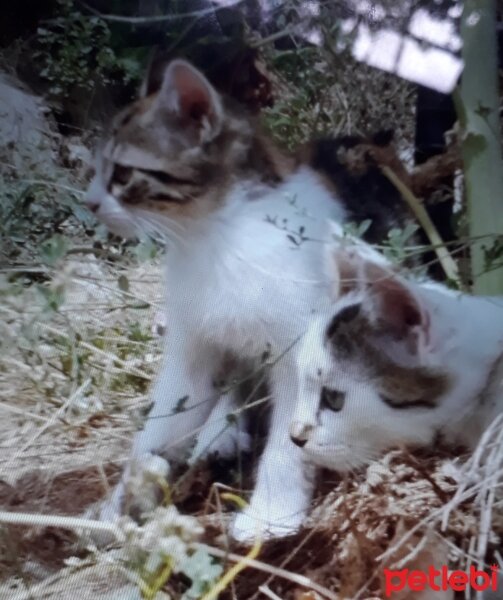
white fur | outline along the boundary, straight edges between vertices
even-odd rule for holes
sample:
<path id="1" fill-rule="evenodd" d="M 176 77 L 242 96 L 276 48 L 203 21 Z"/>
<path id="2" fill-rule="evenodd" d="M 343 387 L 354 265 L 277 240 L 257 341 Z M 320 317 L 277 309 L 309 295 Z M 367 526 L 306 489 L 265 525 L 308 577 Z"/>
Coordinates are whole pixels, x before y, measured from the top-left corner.
<path id="1" fill-rule="evenodd" d="M 492 367 L 503 351 L 503 299 L 476 297 L 452 292 L 437 284 L 406 283 L 421 308 L 429 315 L 429 339 L 421 349 L 418 366 L 431 366 L 439 368 L 451 376 L 453 385 L 434 408 L 421 408 L 393 409 L 382 401 L 370 381 L 364 381 L 357 371 L 337 362 L 324 338 L 328 322 L 344 307 L 357 302 L 365 302 L 365 291 L 356 291 L 340 298 L 325 315 L 314 320 L 299 349 L 297 357 L 300 383 L 297 403 L 290 430 L 293 438 L 307 440 L 303 448 L 306 457 L 316 464 L 343 472 L 364 465 L 390 447 L 398 445 L 426 446 L 432 443 L 439 432 L 446 441 L 473 447 L 485 429 L 503 408 L 503 389 L 493 398 L 479 399 Z M 320 398 L 323 385 L 346 393 L 344 407 L 338 412 L 320 408 Z"/>
<path id="2" fill-rule="evenodd" d="M 230 351 L 241 359 L 256 358 L 269 348 L 278 362 L 272 367 L 270 385 L 274 403 L 268 441 L 259 465 L 256 485 L 248 509 L 237 516 L 232 532 L 238 540 L 251 540 L 258 532 L 273 536 L 291 533 L 301 525 L 310 501 L 312 467 L 304 465 L 302 452 L 289 439 L 288 428 L 297 392 L 296 364 L 292 348 L 305 331 L 312 316 L 329 305 L 329 284 L 323 268 L 323 244 L 329 237 L 328 219 L 344 220 L 344 211 L 308 168 L 302 168 L 279 187 L 267 188 L 253 182 L 236 183 L 218 211 L 197 221 L 183 223 L 184 230 L 172 238 L 166 261 L 166 297 L 167 330 L 163 364 L 152 393 L 153 407 L 143 430 L 134 438 L 133 465 L 135 469 L 155 451 L 179 460 L 199 429 L 204 428 L 194 455 L 202 454 L 218 428 L 218 420 L 224 421 L 229 398 L 222 399 L 223 407 L 214 408 L 219 397 L 211 383 L 225 353 Z M 101 192 L 102 201 L 96 213 L 116 230 L 138 230 L 134 208 L 127 212 L 102 189 L 93 188 L 93 199 Z M 230 445 L 248 442 L 232 429 L 221 450 L 227 455 Z M 114 494 L 112 511 L 117 510 L 123 490 L 121 485 Z M 173 414 L 179 399 L 189 395 L 184 411 Z M 308 239 L 300 242 L 299 228 Z M 209 450 L 220 450 L 216 441 Z M 297 245 L 289 236 L 299 239 Z M 110 506 L 104 514 L 110 515 Z"/>

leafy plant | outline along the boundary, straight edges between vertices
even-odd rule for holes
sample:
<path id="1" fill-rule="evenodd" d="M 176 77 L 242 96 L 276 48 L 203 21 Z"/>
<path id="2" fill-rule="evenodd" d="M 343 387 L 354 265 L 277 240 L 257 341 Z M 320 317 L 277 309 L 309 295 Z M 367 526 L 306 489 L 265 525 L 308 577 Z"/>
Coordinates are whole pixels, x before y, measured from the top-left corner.
<path id="1" fill-rule="evenodd" d="M 407 246 L 412 237 L 418 229 L 417 225 L 413 223 L 408 223 L 403 229 L 399 228 L 393 228 L 389 231 L 385 246 L 383 251 L 386 256 L 395 262 L 399 263 L 403 263 L 408 256 L 409 252 Z"/>
<path id="2" fill-rule="evenodd" d="M 66 98 L 76 89 L 87 92 L 92 92 L 97 84 L 105 85 L 117 80 L 125 84 L 138 81 L 141 76 L 141 65 L 134 55 L 121 55 L 111 47 L 111 32 L 106 22 L 101 17 L 84 15 L 76 9 L 73 0 L 58 0 L 59 16 L 45 22 L 37 31 L 37 48 L 33 55 L 35 59 L 41 66 L 40 75 L 50 83 L 49 94 L 55 99 Z"/>

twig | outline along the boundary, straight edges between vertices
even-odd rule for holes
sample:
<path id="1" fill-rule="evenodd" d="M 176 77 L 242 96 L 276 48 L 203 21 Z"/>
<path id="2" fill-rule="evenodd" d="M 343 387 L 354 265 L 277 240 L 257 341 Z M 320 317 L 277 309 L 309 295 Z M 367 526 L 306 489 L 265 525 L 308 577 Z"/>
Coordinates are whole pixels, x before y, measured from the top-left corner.
<path id="1" fill-rule="evenodd" d="M 410 180 L 411 188 L 416 196 L 423 196 L 437 187 L 440 182 L 448 177 L 453 175 L 456 170 L 462 168 L 462 163 L 460 150 L 457 146 L 453 145 L 443 153 L 433 156 L 425 162 L 417 166 L 410 175 Z"/>
<path id="2" fill-rule="evenodd" d="M 290 553 L 283 559 L 279 567 L 280 569 L 289 562 L 296 556 L 297 556 L 304 546 L 317 532 L 316 528 L 314 528 L 309 531 Z M 269 585 L 274 578 L 274 573 L 265 581 L 264 585 Z M 255 600 L 259 596 L 257 591 L 249 600 Z"/>
<path id="3" fill-rule="evenodd" d="M 295 29 L 294 27 L 288 27 L 283 30 L 272 34 L 264 38 L 259 39 L 251 42 L 250 47 L 255 49 L 282 38 L 289 36 L 293 34 Z"/>
<path id="4" fill-rule="evenodd" d="M 56 527 L 72 530 L 84 529 L 90 531 L 110 532 L 120 542 L 125 542 L 125 536 L 122 530 L 118 526 L 113 523 L 76 517 L 51 515 L 46 515 L 4 511 L 0 511 L 0 523 L 29 526 Z"/>
<path id="5" fill-rule="evenodd" d="M 280 597 L 267 586 L 266 585 L 262 585 L 257 589 L 263 594 L 272 600 L 282 600 Z"/>
<path id="6" fill-rule="evenodd" d="M 129 364 L 127 360 L 123 360 L 118 356 L 110 351 L 101 350 L 101 349 L 94 345 L 81 340 L 75 340 L 75 344 L 91 352 L 96 355 L 101 356 L 109 360 L 113 360 L 113 362 L 123 368 L 124 372 L 134 375 L 147 381 L 152 380 L 149 375 Z M 44 323 L 39 323 L 39 326 L 43 329 L 55 335 L 64 335 L 60 330 Z"/>
<path id="7" fill-rule="evenodd" d="M 263 572 L 269 573 L 287 580 L 301 586 L 317 592 L 324 597 L 330 600 L 346 600 L 328 589 L 314 582 L 307 577 L 276 567 L 255 559 L 248 558 L 200 543 L 193 544 L 194 549 L 201 549 L 205 551 L 209 554 L 216 557 L 230 560 L 234 562 L 240 562 Z"/>
<path id="8" fill-rule="evenodd" d="M 25 178 L 19 180 L 20 183 L 25 183 L 29 185 L 42 185 L 59 188 L 69 191 L 76 194 L 83 195 L 85 194 L 85 192 L 74 187 L 54 182 L 48 180 L 30 179 L 23 179 Z M 2 162 L 1 165 L 11 169 L 14 171 L 18 170 L 18 166 L 8 163 Z"/>
<path id="9" fill-rule="evenodd" d="M 88 379 L 81 385 L 75 391 L 58 409 L 35 433 L 26 443 L 9 458 L 4 468 L 8 470 L 12 463 L 22 455 L 50 426 L 55 424 L 65 412 L 69 406 L 71 406 L 74 402 L 88 387 L 90 383 L 90 379 Z"/>
<path id="10" fill-rule="evenodd" d="M 32 179 L 34 180 L 26 179 L 22 179 L 21 182 L 31 185 L 41 185 L 58 188 L 83 196 L 86 193 L 83 191 L 73 187 L 58 183 L 44 180 L 40 180 Z"/>
<path id="11" fill-rule="evenodd" d="M 157 23 L 170 22 L 192 17 L 197 18 L 216 13 L 218 11 L 224 8 L 235 7 L 241 4 L 242 0 L 238 0 L 234 3 L 219 7 L 212 7 L 196 11 L 185 13 L 168 15 L 154 16 L 131 17 L 101 13 L 82 0 L 79 0 L 79 4 L 83 6 L 87 10 L 93 14 L 107 21 L 114 22 L 127 23 L 133 25 L 148 25 Z"/>
<path id="12" fill-rule="evenodd" d="M 397 189 L 407 203 L 427 235 L 430 241 L 435 248 L 435 251 L 447 277 L 458 285 L 459 289 L 462 289 L 462 283 L 460 279 L 458 267 L 452 258 L 437 230 L 424 207 L 411 191 L 394 172 L 393 170 L 386 166 L 381 166 L 381 169 L 384 174 Z"/>
<path id="13" fill-rule="evenodd" d="M 236 577 L 239 573 L 249 566 L 248 561 L 253 560 L 257 557 L 262 547 L 262 541 L 259 535 L 255 540 L 253 545 L 248 554 L 237 561 L 235 565 L 226 572 L 223 576 L 200 600 L 213 600 L 217 599 L 220 593 L 224 591 L 227 587 Z"/>

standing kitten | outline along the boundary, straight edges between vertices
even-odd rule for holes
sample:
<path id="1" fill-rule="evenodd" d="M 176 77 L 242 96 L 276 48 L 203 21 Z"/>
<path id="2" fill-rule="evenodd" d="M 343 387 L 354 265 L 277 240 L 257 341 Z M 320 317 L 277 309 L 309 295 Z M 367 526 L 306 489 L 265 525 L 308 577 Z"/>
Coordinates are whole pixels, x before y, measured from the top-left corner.
<path id="1" fill-rule="evenodd" d="M 333 249 L 331 258 L 336 300 L 326 317 L 316 318 L 297 353 L 300 377 L 298 401 L 290 429 L 293 441 L 303 449 L 307 460 L 343 472 L 364 465 L 390 447 L 398 445 L 425 446 L 433 444 L 440 436 L 448 442 L 473 447 L 485 429 L 503 408 L 503 301 L 499 298 L 474 297 L 450 291 L 439 285 L 407 281 L 391 272 L 378 254 L 363 256 L 357 248 L 345 249 L 339 246 Z"/>
<path id="2" fill-rule="evenodd" d="M 330 288 L 320 260 L 328 220 L 345 221 L 349 211 L 311 168 L 301 165 L 294 169 L 261 135 L 243 110 L 220 96 L 201 73 L 183 60 L 169 63 L 158 91 L 136 101 L 119 116 L 98 161 L 96 173 L 87 196 L 88 207 L 115 232 L 129 237 L 146 232 L 164 236 L 168 242 L 166 261 L 166 303 L 167 327 L 163 364 L 152 392 L 153 407 L 144 428 L 135 436 L 132 460 L 103 515 L 120 513 L 128 478 L 146 466 L 155 452 L 180 462 L 201 427 L 201 439 L 208 440 L 235 405 L 232 390 L 221 394 L 213 384 L 231 356 L 239 372 L 267 351 L 272 359 L 269 385 L 273 401 L 270 432 L 258 469 L 256 485 L 248 508 L 237 516 L 231 533 L 239 540 L 253 539 L 258 529 L 271 536 L 288 534 L 301 524 L 310 498 L 311 470 L 302 468 L 302 452 L 289 438 L 288 428 L 297 390 L 296 360 L 291 349 L 307 327 L 312 315 L 327 307 Z M 236 423 L 228 423 L 227 432 L 208 449 L 222 449 L 228 454 L 244 438 Z"/>

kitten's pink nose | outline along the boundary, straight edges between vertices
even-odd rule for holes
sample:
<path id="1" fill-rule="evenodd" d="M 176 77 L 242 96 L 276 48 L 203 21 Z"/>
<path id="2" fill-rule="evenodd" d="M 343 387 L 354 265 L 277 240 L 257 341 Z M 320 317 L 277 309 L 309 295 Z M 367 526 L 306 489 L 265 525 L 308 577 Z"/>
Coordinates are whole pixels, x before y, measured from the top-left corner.
<path id="1" fill-rule="evenodd" d="M 304 447 L 309 439 L 313 426 L 309 424 L 296 421 L 291 424 L 289 432 L 290 433 L 290 437 L 293 443 L 300 447 Z"/>
<path id="2" fill-rule="evenodd" d="M 297 438 L 290 436 L 293 443 L 299 447 L 304 447 L 307 442 L 307 439 L 303 439 Z"/>

